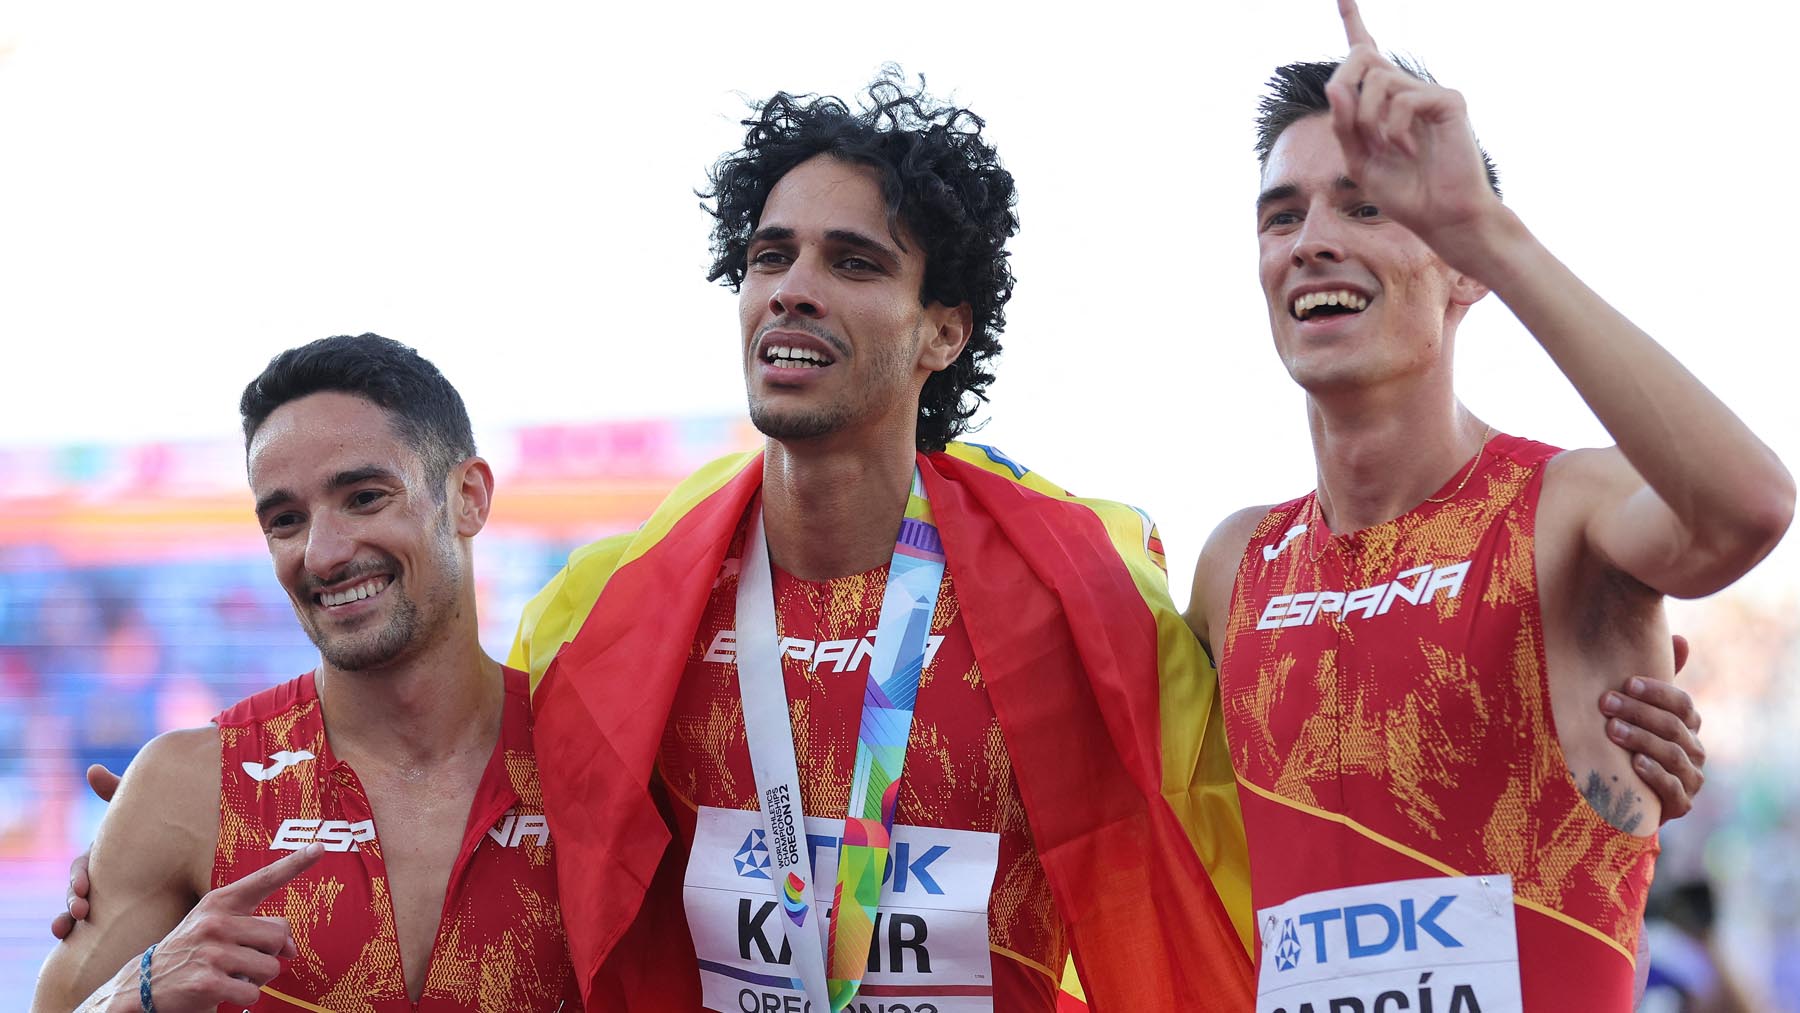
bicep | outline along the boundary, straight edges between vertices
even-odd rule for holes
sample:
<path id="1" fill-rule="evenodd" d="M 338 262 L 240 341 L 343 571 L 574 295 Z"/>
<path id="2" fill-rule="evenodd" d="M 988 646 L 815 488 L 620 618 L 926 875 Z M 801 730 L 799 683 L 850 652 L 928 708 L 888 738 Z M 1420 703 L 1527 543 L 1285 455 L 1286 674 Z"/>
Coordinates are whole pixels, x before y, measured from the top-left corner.
<path id="1" fill-rule="evenodd" d="M 216 732 L 211 733 L 210 774 L 201 764 L 206 761 L 207 730 L 172 733 L 146 747 L 132 765 L 104 817 L 90 855 L 90 916 L 53 950 L 40 975 L 34 1010 L 70 1010 L 113 977 L 122 967 L 172 930 L 194 905 L 204 884 L 195 879 L 216 834 L 218 756 Z"/>
<path id="2" fill-rule="evenodd" d="M 1611 566 L 1659 593 L 1684 598 L 1696 597 L 1717 591 L 1738 576 L 1733 561 L 1716 552 L 1708 551 L 1675 511 L 1643 479 L 1615 447 L 1604 450 L 1575 451 L 1564 455 L 1553 464 L 1564 472 L 1559 479 L 1574 486 L 1566 500 L 1578 505 L 1586 549 Z"/>

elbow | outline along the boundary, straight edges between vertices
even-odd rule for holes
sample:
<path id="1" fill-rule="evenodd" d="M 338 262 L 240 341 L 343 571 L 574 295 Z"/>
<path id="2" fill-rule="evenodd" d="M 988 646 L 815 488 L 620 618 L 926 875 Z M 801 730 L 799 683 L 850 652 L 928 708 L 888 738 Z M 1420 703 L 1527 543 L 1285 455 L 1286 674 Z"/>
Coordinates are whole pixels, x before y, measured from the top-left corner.
<path id="1" fill-rule="evenodd" d="M 1755 560 L 1759 561 L 1775 548 L 1790 528 L 1794 516 L 1796 500 L 1796 489 L 1793 477 L 1779 462 L 1773 462 L 1772 473 L 1759 492 L 1744 504 L 1743 538 L 1755 549 Z"/>
<path id="2" fill-rule="evenodd" d="M 1729 519 L 1715 526 L 1712 544 L 1704 551 L 1717 563 L 1713 568 L 1717 585 L 1704 593 L 1721 590 L 1749 571 L 1772 552 L 1789 530 L 1795 511 L 1796 496 L 1794 479 L 1777 461 L 1770 472 L 1756 487 L 1740 497 Z"/>
<path id="3" fill-rule="evenodd" d="M 1721 592 L 1748 573 L 1774 550 L 1790 528 L 1795 510 L 1795 487 L 1793 479 L 1779 463 L 1752 488 L 1744 489 L 1726 505 L 1716 506 L 1707 523 L 1688 527 L 1688 539 L 1667 561 L 1670 567 L 1662 580 L 1647 582 L 1661 593 L 1688 600 Z"/>

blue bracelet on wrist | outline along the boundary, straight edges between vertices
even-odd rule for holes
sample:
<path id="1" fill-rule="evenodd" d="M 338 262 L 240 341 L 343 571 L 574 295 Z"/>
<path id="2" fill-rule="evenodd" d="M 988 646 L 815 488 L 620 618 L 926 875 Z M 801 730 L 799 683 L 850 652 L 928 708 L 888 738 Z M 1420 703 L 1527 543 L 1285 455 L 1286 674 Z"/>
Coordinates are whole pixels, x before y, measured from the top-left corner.
<path id="1" fill-rule="evenodd" d="M 140 990 L 140 1000 L 143 1013 L 155 1013 L 155 1008 L 152 997 L 151 982 L 151 962 L 158 944 L 151 944 L 144 953 L 141 959 L 139 972 Z"/>

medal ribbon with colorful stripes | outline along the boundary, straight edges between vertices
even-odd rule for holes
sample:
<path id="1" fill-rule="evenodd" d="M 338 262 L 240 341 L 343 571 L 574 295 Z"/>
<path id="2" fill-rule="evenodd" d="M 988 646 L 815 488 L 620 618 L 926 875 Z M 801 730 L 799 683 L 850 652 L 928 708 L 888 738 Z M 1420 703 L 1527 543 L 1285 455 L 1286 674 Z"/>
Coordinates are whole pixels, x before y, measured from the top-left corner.
<path id="1" fill-rule="evenodd" d="M 888 866 L 898 793 L 930 628 L 945 567 L 945 556 L 917 468 L 890 566 L 859 725 L 858 743 L 843 836 L 838 851 L 837 883 L 830 929 L 828 984 L 832 1011 L 842 1010 L 854 998 L 868 962 L 875 916 Z"/>
<path id="2" fill-rule="evenodd" d="M 740 576 L 737 615 L 737 664 L 745 708 L 746 731 L 772 856 L 773 887 L 799 935 L 792 955 L 798 976 L 790 985 L 828 1002 L 832 1012 L 844 1009 L 856 995 L 867 966 L 876 912 L 888 866 L 898 792 L 931 623 L 946 561 L 917 467 L 889 569 L 863 701 L 847 814 L 838 850 L 837 881 L 832 899 L 828 947 L 817 956 L 817 938 L 804 924 L 813 899 L 791 726 L 779 672 L 780 655 L 774 628 L 774 606 L 759 508 L 754 509 Z M 815 995 L 819 971 L 824 971 L 826 996 Z"/>

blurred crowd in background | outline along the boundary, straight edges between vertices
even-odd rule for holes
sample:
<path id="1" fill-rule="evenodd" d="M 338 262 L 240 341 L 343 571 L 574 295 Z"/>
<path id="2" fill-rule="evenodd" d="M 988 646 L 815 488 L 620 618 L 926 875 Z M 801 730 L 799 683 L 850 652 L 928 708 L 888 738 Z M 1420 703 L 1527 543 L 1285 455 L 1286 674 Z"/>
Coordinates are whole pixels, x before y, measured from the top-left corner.
<path id="1" fill-rule="evenodd" d="M 0 673 L 0 999 L 24 1001 L 51 941 L 47 922 L 62 907 L 68 859 L 90 841 L 103 809 L 82 780 L 89 763 L 123 770 L 144 742 L 162 730 L 203 724 L 229 703 L 307 670 L 317 660 L 274 579 L 241 482 L 241 448 L 234 444 L 0 449 Z M 1694 644 L 1683 682 L 1703 712 L 1708 782 L 1693 814 L 1665 829 L 1653 903 L 1653 969 L 1645 1010 L 1800 1010 L 1800 657 L 1800 593 L 1765 580 L 1776 592 L 1742 590 L 1672 607 L 1673 625 Z M 499 487 L 493 519 L 475 545 L 483 641 L 490 654 L 504 658 L 521 605 L 561 566 L 571 547 L 638 523 L 676 479 L 714 456 L 750 445 L 754 436 L 739 419 L 540 426 L 499 434 Z"/>

